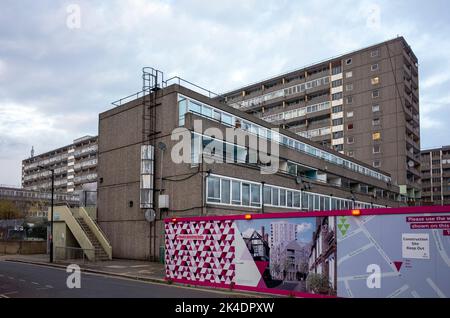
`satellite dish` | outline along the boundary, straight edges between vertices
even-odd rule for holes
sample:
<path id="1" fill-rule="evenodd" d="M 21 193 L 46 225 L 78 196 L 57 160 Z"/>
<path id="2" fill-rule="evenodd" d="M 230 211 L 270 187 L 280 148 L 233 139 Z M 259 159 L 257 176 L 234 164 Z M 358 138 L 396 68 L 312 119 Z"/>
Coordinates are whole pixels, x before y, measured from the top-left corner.
<path id="1" fill-rule="evenodd" d="M 146 220 L 150 223 L 155 221 L 156 217 L 156 213 L 154 209 L 146 209 L 144 215 Z"/>
<path id="2" fill-rule="evenodd" d="M 409 167 L 411 167 L 411 169 L 414 165 L 414 163 L 411 159 L 408 163 Z"/>
<path id="3" fill-rule="evenodd" d="M 298 184 L 302 184 L 302 178 L 299 176 L 297 176 L 296 179 L 296 183 Z"/>

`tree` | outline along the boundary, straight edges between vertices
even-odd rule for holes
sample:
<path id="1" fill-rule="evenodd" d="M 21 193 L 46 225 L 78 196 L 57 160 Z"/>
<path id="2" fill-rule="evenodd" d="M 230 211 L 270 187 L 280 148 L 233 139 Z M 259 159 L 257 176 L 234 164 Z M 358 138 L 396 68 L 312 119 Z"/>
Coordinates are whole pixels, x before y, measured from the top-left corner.
<path id="1" fill-rule="evenodd" d="M 326 275 L 322 274 L 313 273 L 309 273 L 307 279 L 307 285 L 309 290 L 317 294 L 330 294 L 331 292 L 331 286 Z"/>
<path id="2" fill-rule="evenodd" d="M 20 210 L 17 207 L 12 201 L 6 200 L 0 200 L 0 219 L 13 219 L 20 218 L 21 212 L 20 214 Z"/>

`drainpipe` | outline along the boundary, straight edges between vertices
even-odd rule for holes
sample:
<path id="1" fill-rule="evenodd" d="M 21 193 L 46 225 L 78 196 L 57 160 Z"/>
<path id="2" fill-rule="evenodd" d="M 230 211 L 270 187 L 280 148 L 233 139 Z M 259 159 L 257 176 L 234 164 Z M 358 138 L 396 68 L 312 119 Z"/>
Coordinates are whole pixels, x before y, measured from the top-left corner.
<path id="1" fill-rule="evenodd" d="M 265 204 L 264 198 L 265 200 L 264 195 L 264 189 L 265 181 L 263 181 L 261 182 L 262 188 L 262 193 L 261 198 L 262 202 L 261 207 L 261 213 L 263 214 L 265 213 L 264 208 L 264 202 Z"/>

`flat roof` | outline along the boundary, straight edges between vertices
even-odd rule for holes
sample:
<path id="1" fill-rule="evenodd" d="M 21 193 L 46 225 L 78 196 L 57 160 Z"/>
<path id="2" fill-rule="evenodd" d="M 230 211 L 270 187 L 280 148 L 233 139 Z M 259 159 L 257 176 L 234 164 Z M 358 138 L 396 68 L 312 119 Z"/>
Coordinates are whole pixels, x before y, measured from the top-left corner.
<path id="1" fill-rule="evenodd" d="M 371 49 L 383 44 L 387 44 L 399 41 L 403 42 L 412 54 L 417 61 L 417 59 L 408 43 L 406 41 L 403 36 L 399 36 L 392 39 L 374 44 L 363 48 L 351 51 L 346 53 L 308 64 L 299 68 L 281 73 L 249 84 L 218 94 L 222 97 L 228 96 L 239 92 L 248 89 L 253 88 L 258 85 L 272 81 L 278 80 L 284 77 L 288 76 L 293 75 L 301 71 L 304 71 L 311 68 L 320 66 L 322 64 L 330 62 L 337 59 L 342 59 L 355 53 Z"/>

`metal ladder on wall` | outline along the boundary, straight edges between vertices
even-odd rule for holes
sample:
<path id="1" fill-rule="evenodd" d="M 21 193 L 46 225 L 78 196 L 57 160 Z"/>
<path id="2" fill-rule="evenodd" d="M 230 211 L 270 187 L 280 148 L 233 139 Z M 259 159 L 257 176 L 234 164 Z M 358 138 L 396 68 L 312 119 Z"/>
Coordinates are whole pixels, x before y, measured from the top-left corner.
<path id="1" fill-rule="evenodd" d="M 142 141 L 144 145 L 150 145 L 154 146 L 155 140 L 155 136 L 158 132 L 156 130 L 156 118 L 157 96 L 157 91 L 161 89 L 164 82 L 164 78 L 162 72 L 151 67 L 143 67 L 142 72 L 143 86 L 142 90 L 143 94 L 143 105 L 144 107 L 142 117 Z"/>

